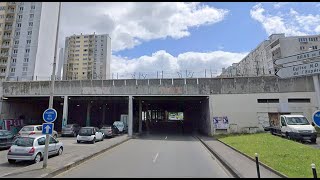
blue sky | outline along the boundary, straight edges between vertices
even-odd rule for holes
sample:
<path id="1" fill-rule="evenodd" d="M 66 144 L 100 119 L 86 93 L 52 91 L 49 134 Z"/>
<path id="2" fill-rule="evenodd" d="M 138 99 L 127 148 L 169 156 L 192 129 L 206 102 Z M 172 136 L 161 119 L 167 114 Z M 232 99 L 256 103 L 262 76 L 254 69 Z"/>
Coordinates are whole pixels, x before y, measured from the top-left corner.
<path id="1" fill-rule="evenodd" d="M 156 75 L 156 71 L 164 71 L 168 74 L 176 75 L 178 71 L 190 70 L 203 76 L 204 69 L 211 68 L 218 75 L 222 68 L 230 66 L 233 62 L 238 62 L 272 33 L 284 33 L 288 36 L 320 34 L 320 3 L 316 2 L 305 3 L 285 2 L 276 3 L 266 2 L 262 3 L 256 2 L 216 2 L 194 3 L 171 2 L 139 3 L 106 3 L 64 3 L 63 10 L 62 23 L 64 28 L 61 33 L 63 37 L 74 34 L 87 33 L 110 34 L 112 41 L 112 51 L 111 72 L 127 75 L 137 72 Z"/>

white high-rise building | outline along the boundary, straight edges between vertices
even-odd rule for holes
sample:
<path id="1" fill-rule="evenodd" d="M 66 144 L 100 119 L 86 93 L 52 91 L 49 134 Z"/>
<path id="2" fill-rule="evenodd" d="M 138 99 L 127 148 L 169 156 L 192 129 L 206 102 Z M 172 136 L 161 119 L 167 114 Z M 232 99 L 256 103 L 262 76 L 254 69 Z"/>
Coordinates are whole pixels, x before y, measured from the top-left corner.
<path id="1" fill-rule="evenodd" d="M 63 69 L 63 80 L 75 80 L 98 79 L 110 79 L 110 72 L 111 50 L 111 37 L 107 34 L 100 35 L 92 34 L 85 35 L 81 34 L 82 35 L 74 35 L 66 38 L 65 43 L 65 50 L 64 57 L 65 57 Z"/>
<path id="2" fill-rule="evenodd" d="M 0 28 L 0 45 L 1 49 L 0 70 L 0 78 L 8 80 L 33 80 L 50 79 L 52 71 L 52 65 L 54 57 L 56 35 L 57 27 L 59 2 L 0 2 L 0 27 L 4 27 L 3 32 Z"/>
<path id="3" fill-rule="evenodd" d="M 285 37 L 285 34 L 274 34 L 270 35 L 268 40 L 266 40 L 261 43 L 245 57 L 238 63 L 231 66 L 227 68 L 222 70 L 220 77 L 248 76 L 273 76 L 277 70 L 274 66 L 274 61 L 281 58 L 302 53 L 304 52 L 316 50 L 320 48 L 320 35 L 297 36 L 293 36 Z"/>

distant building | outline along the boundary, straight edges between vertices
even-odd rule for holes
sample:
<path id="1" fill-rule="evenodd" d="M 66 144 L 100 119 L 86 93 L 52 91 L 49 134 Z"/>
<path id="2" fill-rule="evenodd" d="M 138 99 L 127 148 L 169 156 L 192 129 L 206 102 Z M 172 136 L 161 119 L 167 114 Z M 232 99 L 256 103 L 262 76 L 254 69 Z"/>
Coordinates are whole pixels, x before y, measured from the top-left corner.
<path id="1" fill-rule="evenodd" d="M 63 79 L 68 80 L 74 80 L 97 79 L 110 79 L 110 72 L 111 50 L 111 39 L 108 34 L 100 35 L 93 34 L 89 35 L 84 35 L 74 35 L 66 38 L 65 43 L 64 63 L 63 72 Z"/>
<path id="2" fill-rule="evenodd" d="M 50 78 L 52 70 L 52 65 L 54 57 L 56 32 L 58 19 L 58 2 L 0 2 L 0 79 L 13 80 L 37 80 Z"/>
<path id="3" fill-rule="evenodd" d="M 223 70 L 220 76 L 221 77 L 249 76 L 273 76 L 277 70 L 273 64 L 274 60 L 292 55 L 299 54 L 305 52 L 319 49 L 320 45 L 320 35 L 300 36 L 295 36 L 285 37 L 285 34 L 274 34 L 270 35 L 268 40 L 266 40 L 261 43 L 235 66 L 233 65 Z"/>

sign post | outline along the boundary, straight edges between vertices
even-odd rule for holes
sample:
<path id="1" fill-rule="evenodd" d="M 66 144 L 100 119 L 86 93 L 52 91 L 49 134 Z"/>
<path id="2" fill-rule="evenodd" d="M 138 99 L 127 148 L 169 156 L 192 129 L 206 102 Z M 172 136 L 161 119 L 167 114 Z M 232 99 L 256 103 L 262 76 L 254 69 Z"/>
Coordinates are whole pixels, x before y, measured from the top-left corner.
<path id="1" fill-rule="evenodd" d="M 48 108 L 50 109 L 45 110 L 43 114 L 43 120 L 48 123 L 43 123 L 42 130 L 42 134 L 46 134 L 45 145 L 44 155 L 43 160 L 43 168 L 46 168 L 47 166 L 48 154 L 49 138 L 50 138 L 49 134 L 52 134 L 54 127 L 53 121 L 54 122 L 56 120 L 57 116 L 57 111 L 54 109 Z"/>

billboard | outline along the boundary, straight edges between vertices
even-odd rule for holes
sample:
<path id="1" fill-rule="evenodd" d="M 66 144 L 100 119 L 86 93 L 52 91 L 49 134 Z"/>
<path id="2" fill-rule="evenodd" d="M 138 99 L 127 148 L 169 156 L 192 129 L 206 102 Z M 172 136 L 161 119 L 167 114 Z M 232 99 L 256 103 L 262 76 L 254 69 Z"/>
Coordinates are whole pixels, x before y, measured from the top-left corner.
<path id="1" fill-rule="evenodd" d="M 183 120 L 184 119 L 183 112 L 168 112 L 168 120 Z"/>
<path id="2" fill-rule="evenodd" d="M 213 122 L 215 130 L 216 129 L 228 129 L 229 125 L 228 117 L 226 116 L 222 116 L 224 117 L 213 117 Z"/>

